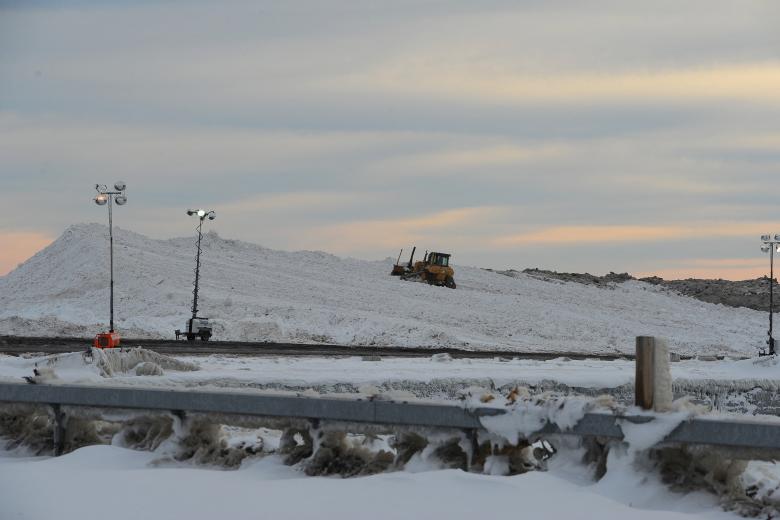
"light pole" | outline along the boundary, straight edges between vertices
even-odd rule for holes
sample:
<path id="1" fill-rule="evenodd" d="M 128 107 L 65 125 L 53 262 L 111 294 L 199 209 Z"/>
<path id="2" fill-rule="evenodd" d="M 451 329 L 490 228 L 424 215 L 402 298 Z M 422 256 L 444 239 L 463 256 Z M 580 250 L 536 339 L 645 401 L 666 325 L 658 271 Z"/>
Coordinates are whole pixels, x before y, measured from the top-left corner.
<path id="1" fill-rule="evenodd" d="M 100 206 L 107 205 L 109 218 L 110 258 L 110 328 L 108 333 L 101 333 L 97 335 L 94 342 L 94 346 L 98 348 L 111 348 L 119 346 L 120 342 L 120 336 L 114 332 L 114 296 L 113 241 L 113 233 L 112 210 L 114 201 L 118 205 L 124 205 L 128 201 L 125 193 L 126 185 L 123 181 L 117 181 L 114 186 L 115 191 L 109 191 L 106 185 L 95 184 L 95 188 L 98 193 L 94 198 L 94 202 Z"/>
<path id="2" fill-rule="evenodd" d="M 769 327 L 767 343 L 769 347 L 768 355 L 775 355 L 775 341 L 773 337 L 773 321 L 774 307 L 773 298 L 774 276 L 773 270 L 774 256 L 775 251 L 780 252 L 780 234 L 776 234 L 772 240 L 771 235 L 762 235 L 761 239 L 763 244 L 761 247 L 762 252 L 768 252 L 770 255 L 770 266 L 769 289 L 770 300 L 769 311 Z"/>
<path id="3" fill-rule="evenodd" d="M 211 336 L 211 329 L 208 325 L 207 318 L 200 318 L 197 316 L 198 310 L 199 278 L 202 237 L 202 226 L 205 219 L 213 220 L 217 217 L 214 211 L 201 209 L 193 210 L 188 208 L 187 213 L 190 216 L 197 216 L 199 220 L 198 227 L 198 236 L 196 258 L 195 277 L 193 294 L 192 317 L 188 322 L 186 336 L 188 340 L 193 341 L 197 335 L 206 342 Z"/>

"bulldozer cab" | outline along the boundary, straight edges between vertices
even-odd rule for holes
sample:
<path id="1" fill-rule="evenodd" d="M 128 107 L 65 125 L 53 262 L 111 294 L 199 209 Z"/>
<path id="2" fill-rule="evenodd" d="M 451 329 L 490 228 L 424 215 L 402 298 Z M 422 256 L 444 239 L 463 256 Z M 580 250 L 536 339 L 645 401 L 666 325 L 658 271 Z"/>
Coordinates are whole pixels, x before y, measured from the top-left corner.
<path id="1" fill-rule="evenodd" d="M 432 265 L 437 265 L 443 267 L 448 267 L 449 263 L 450 254 L 447 254 L 435 252 L 432 252 L 428 254 L 427 262 Z"/>

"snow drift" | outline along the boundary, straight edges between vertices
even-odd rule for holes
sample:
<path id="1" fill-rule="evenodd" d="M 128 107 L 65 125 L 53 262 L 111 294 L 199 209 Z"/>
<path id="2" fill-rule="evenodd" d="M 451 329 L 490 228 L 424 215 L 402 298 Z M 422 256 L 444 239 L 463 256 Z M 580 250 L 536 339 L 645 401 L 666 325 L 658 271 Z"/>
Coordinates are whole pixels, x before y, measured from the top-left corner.
<path id="1" fill-rule="evenodd" d="M 99 409 L 65 408 L 67 427 L 64 440 L 67 455 L 53 459 L 59 466 L 91 450 L 106 453 L 109 447 L 94 447 L 99 444 L 151 451 L 140 466 L 123 464 L 119 469 L 131 473 L 150 468 L 176 468 L 177 475 L 167 470 L 168 478 L 180 482 L 186 468 L 200 466 L 241 469 L 269 458 L 293 466 L 297 472 L 309 475 L 338 475 L 344 477 L 395 473 L 395 481 L 407 479 L 408 473 L 438 469 L 461 469 L 462 479 L 481 473 L 494 476 L 526 474 L 524 478 L 549 473 L 578 481 L 580 486 L 621 501 L 631 496 L 631 507 L 658 509 L 658 495 L 667 496 L 666 486 L 700 500 L 706 496 L 694 491 L 708 491 L 710 508 L 716 498 L 724 508 L 746 515 L 775 518 L 778 504 L 773 495 L 780 483 L 773 465 L 737 460 L 712 448 L 678 447 L 653 447 L 693 412 L 683 401 L 675 413 L 656 416 L 652 423 L 640 425 L 623 423 L 624 442 L 551 435 L 536 439 L 525 438 L 525 433 L 538 430 L 540 423 L 529 422 L 528 416 L 566 427 L 578 422 L 584 412 L 616 406 L 611 400 L 578 398 L 569 407 L 567 398 L 550 394 L 531 398 L 521 388 L 513 396 L 494 395 L 488 406 L 509 407 L 510 422 L 489 425 L 473 437 L 460 430 L 390 427 L 365 432 L 366 424 L 278 420 L 270 418 L 230 418 L 230 424 L 220 421 L 229 418 L 214 414 L 174 414 L 138 411 L 101 414 Z M 16 488 L 23 466 L 3 460 L 5 451 L 42 454 L 50 452 L 53 425 L 51 414 L 41 406 L 5 405 L 0 406 L 0 489 Z M 89 468 L 102 472 L 107 470 L 104 456 L 89 464 Z M 473 394 L 467 405 L 485 406 L 485 394 Z M 683 495 L 670 496 L 660 503 L 679 504 Z M 492 481 L 491 488 L 505 486 L 514 479 Z M 38 466 L 43 460 L 29 459 Z"/>
<path id="2" fill-rule="evenodd" d="M 364 261 L 308 251 L 291 252 L 277 251 L 208 233 L 205 237 L 200 308 L 214 321 L 215 339 L 411 346 L 452 346 L 466 348 L 501 348 L 512 351 L 632 352 L 636 335 L 652 335 L 669 338 L 672 350 L 683 354 L 754 353 L 762 344 L 765 316 L 759 312 L 705 303 L 634 280 L 604 288 L 543 280 L 523 274 L 508 276 L 474 267 L 456 266 L 457 290 L 403 282 L 389 276 L 392 260 Z M 96 224 L 70 226 L 59 239 L 0 280 L 0 334 L 90 336 L 105 327 L 108 300 L 107 227 Z M 183 327 L 191 301 L 195 238 L 157 240 L 117 228 L 115 236 L 117 326 L 127 336 L 172 338 L 174 329 Z"/>

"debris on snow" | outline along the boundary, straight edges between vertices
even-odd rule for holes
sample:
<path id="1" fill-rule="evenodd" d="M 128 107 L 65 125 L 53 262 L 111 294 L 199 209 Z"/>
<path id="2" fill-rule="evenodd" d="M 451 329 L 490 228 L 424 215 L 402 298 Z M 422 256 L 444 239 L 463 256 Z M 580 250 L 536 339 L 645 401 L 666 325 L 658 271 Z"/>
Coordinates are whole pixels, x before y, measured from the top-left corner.
<path id="1" fill-rule="evenodd" d="M 52 367 L 40 367 L 42 368 L 35 367 L 33 370 L 33 375 L 24 377 L 25 381 L 32 384 L 45 384 L 56 383 L 59 379 L 57 375 Z"/>

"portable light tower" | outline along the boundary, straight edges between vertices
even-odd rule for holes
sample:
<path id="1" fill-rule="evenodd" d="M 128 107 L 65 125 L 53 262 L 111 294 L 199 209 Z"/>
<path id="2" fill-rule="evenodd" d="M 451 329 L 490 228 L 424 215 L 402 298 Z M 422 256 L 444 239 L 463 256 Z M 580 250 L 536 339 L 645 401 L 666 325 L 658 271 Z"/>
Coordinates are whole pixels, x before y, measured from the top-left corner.
<path id="1" fill-rule="evenodd" d="M 127 200 L 125 192 L 126 188 L 126 184 L 121 181 L 117 181 L 114 186 L 115 191 L 109 191 L 106 185 L 95 184 L 95 188 L 98 193 L 93 199 L 96 204 L 100 206 L 108 205 L 110 249 L 110 327 L 108 332 L 101 333 L 97 334 L 92 345 L 97 348 L 114 348 L 120 345 L 120 335 L 114 331 L 114 289 L 113 246 L 113 234 L 112 211 L 114 202 L 120 206 L 126 204 Z"/>
<path id="2" fill-rule="evenodd" d="M 192 313 L 191 317 L 187 322 L 184 334 L 189 341 L 193 341 L 198 337 L 204 341 L 208 341 L 212 334 L 212 330 L 208 322 L 208 318 L 198 317 L 198 310 L 199 280 L 201 260 L 200 262 L 202 249 L 201 245 L 202 241 L 202 228 L 204 219 L 215 220 L 216 216 L 215 211 L 200 209 L 195 210 L 187 209 L 187 215 L 192 216 L 196 216 L 199 220 L 197 231 L 198 235 L 196 258 L 195 277 L 193 294 Z M 182 333 L 177 329 L 176 333 L 177 339 Z"/>
<path id="3" fill-rule="evenodd" d="M 775 252 L 780 253 L 780 234 L 776 234 L 772 240 L 771 235 L 762 235 L 761 240 L 762 242 L 761 251 L 770 254 L 770 268 L 769 287 L 770 291 L 769 322 L 768 338 L 767 342 L 768 346 L 768 355 L 776 355 L 775 342 L 773 335 L 773 322 L 774 306 L 773 297 L 774 275 L 773 270 L 774 256 Z M 763 352 L 758 355 L 764 355 Z"/>

